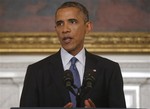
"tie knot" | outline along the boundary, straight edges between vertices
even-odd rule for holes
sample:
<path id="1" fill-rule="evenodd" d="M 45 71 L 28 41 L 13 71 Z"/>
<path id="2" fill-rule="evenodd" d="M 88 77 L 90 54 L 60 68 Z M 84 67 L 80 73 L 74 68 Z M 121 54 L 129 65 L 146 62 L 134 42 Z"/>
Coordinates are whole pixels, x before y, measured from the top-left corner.
<path id="1" fill-rule="evenodd" d="M 72 57 L 71 60 L 70 60 L 72 65 L 74 65 L 77 61 L 78 59 L 76 57 Z"/>

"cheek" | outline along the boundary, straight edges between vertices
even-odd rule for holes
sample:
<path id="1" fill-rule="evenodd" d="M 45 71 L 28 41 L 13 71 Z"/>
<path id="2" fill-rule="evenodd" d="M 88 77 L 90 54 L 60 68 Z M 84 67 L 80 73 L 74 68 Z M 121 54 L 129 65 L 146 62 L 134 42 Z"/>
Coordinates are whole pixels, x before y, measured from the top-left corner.
<path id="1" fill-rule="evenodd" d="M 59 34 L 58 36 L 58 40 L 60 41 L 60 44 L 62 42 L 62 38 Z"/>
<path id="2" fill-rule="evenodd" d="M 86 33 L 85 29 L 82 28 L 78 30 L 77 33 L 78 39 L 82 40 L 83 39 L 84 39 Z"/>
<path id="3" fill-rule="evenodd" d="M 57 36 L 60 40 L 61 38 L 61 34 L 60 30 L 56 29 L 55 30 L 56 34 L 57 32 Z"/>
<path id="4" fill-rule="evenodd" d="M 79 43 L 84 43 L 84 38 L 85 34 L 81 33 L 76 35 L 77 36 L 76 39 L 76 43 L 81 44 Z"/>
<path id="5" fill-rule="evenodd" d="M 74 32 L 80 36 L 85 34 L 86 32 L 86 30 L 84 26 L 80 26 L 80 27 L 73 28 L 71 29 L 75 31 Z"/>
<path id="6" fill-rule="evenodd" d="M 60 34 L 62 30 L 61 29 L 60 27 L 56 27 L 55 30 L 57 34 Z"/>
<path id="7" fill-rule="evenodd" d="M 55 29 L 55 31 L 58 35 L 60 33 L 58 29 Z"/>

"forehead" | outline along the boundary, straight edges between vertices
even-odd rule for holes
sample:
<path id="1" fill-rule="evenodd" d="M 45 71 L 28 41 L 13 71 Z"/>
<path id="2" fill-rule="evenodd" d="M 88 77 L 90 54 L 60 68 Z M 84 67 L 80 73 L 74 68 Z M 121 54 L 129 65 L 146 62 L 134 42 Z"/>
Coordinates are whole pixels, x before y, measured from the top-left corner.
<path id="1" fill-rule="evenodd" d="M 65 19 L 63 20 L 71 18 L 81 19 L 82 18 L 83 20 L 84 16 L 81 10 L 75 7 L 65 7 L 67 8 L 62 8 L 57 11 L 55 18 L 57 20 L 61 20 Z"/>

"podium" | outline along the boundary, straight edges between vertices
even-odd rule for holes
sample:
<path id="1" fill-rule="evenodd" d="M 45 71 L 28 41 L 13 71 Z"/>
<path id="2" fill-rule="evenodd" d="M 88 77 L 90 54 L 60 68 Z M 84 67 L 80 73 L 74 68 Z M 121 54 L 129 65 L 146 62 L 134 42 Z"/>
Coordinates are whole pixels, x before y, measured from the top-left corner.
<path id="1" fill-rule="evenodd" d="M 69 108 L 57 107 L 13 107 L 11 108 L 9 109 L 67 109 Z M 145 108 L 87 108 L 90 109 L 147 109 Z M 72 108 L 75 109 L 87 109 L 85 108 Z"/>

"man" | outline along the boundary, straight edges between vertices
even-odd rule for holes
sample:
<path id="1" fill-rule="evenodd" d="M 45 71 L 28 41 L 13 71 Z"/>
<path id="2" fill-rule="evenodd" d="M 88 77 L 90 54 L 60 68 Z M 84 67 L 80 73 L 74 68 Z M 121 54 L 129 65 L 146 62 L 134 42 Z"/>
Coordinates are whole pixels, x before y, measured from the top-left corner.
<path id="1" fill-rule="evenodd" d="M 46 58 L 36 63 L 29 66 L 27 70 L 27 74 L 26 75 L 22 94 L 20 104 L 21 107 L 63 107 L 67 108 L 76 107 L 85 107 L 89 108 L 102 107 L 115 107 L 124 108 L 126 107 L 123 89 L 123 82 L 119 65 L 116 63 L 107 59 L 94 55 L 88 52 L 84 47 L 84 40 L 85 34 L 88 34 L 92 28 L 92 24 L 89 20 L 88 12 L 86 8 L 82 4 L 75 2 L 66 2 L 60 6 L 57 10 L 55 15 L 56 31 L 61 45 L 61 49 L 57 53 Z M 76 73 L 78 70 L 79 76 L 79 83 L 82 87 L 85 80 L 83 79 L 85 76 L 87 71 L 92 70 L 95 72 L 95 82 L 91 90 L 87 93 L 83 94 L 84 96 L 81 97 L 79 103 L 81 104 L 77 106 L 77 101 L 75 100 L 76 96 L 72 94 L 70 90 L 65 87 L 63 80 L 64 71 L 68 69 L 73 65 L 71 61 L 72 57 L 76 57 L 77 61 L 74 66 L 77 67 Z M 85 92 L 82 89 L 81 91 L 83 93 Z"/>

